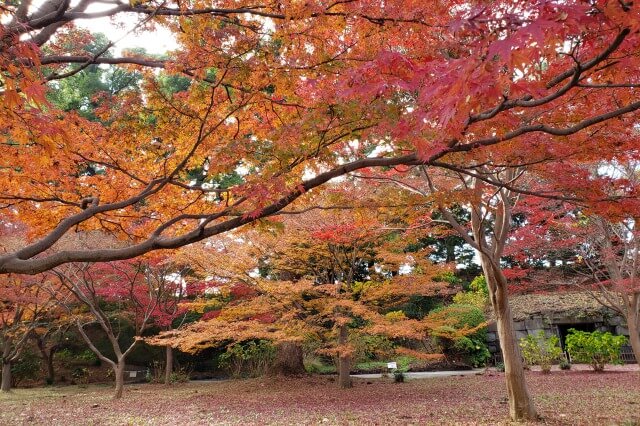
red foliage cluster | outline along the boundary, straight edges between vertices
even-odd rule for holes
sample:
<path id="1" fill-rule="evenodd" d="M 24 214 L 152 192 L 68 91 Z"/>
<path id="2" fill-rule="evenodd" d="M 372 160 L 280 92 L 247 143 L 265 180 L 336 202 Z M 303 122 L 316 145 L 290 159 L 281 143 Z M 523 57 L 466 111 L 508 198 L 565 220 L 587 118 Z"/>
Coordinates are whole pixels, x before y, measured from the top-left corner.
<path id="1" fill-rule="evenodd" d="M 231 297 L 235 300 L 249 299 L 256 296 L 258 293 L 256 289 L 244 283 L 239 282 L 232 285 L 229 290 Z"/>

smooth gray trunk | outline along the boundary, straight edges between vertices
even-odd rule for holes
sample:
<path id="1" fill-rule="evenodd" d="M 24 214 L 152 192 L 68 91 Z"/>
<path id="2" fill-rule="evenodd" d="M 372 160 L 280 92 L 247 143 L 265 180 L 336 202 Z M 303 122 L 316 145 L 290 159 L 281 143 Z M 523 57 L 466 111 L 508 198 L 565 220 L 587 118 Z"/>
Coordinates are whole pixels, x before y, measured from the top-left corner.
<path id="1" fill-rule="evenodd" d="M 629 333 L 629 339 L 637 364 L 640 365 L 640 331 L 638 328 L 638 313 L 633 314 L 629 313 L 627 320 L 627 325 Z"/>
<path id="2" fill-rule="evenodd" d="M 498 335 L 504 363 L 508 397 L 510 418 L 514 421 L 536 421 L 538 417 L 534 403 L 529 393 L 525 378 L 524 367 L 519 346 L 517 342 L 514 324 L 508 300 L 506 280 L 500 271 L 495 272 L 489 262 L 482 262 L 483 270 L 489 288 L 490 298 L 496 317 Z"/>
<path id="3" fill-rule="evenodd" d="M 115 380 L 116 380 L 115 385 L 115 392 L 113 398 L 115 399 L 119 399 L 123 396 L 124 379 L 124 375 L 125 365 L 124 360 L 119 360 L 117 364 L 116 364 L 114 368 Z"/>

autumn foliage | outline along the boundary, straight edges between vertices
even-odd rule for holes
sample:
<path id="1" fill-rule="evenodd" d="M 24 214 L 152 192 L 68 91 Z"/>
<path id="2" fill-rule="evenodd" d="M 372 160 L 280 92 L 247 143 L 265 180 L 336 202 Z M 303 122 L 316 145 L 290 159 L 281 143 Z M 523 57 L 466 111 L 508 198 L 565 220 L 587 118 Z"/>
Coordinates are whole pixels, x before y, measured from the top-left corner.
<path id="1" fill-rule="evenodd" d="M 581 159 L 599 152 L 605 160 L 633 146 L 633 113 L 640 105 L 635 97 L 634 51 L 637 45 L 637 7 L 614 1 L 523 3 L 503 1 L 491 5 L 446 1 L 433 4 L 428 14 L 420 4 L 398 0 L 384 5 L 365 2 L 296 4 L 242 8 L 241 4 L 228 1 L 212 12 L 199 2 L 180 4 L 118 5 L 102 13 L 86 12 L 90 1 L 74 7 L 55 0 L 47 4 L 60 12 L 45 20 L 46 8 L 35 12 L 26 1 L 3 9 L 1 60 L 3 75 L 2 137 L 7 141 L 2 168 L 4 212 L 29 224 L 35 243 L 2 258 L 2 271 L 40 272 L 69 260 L 78 261 L 132 257 L 157 248 L 172 248 L 219 234 L 275 212 L 330 178 L 369 166 L 424 165 L 464 170 L 487 159 L 512 166 L 527 163 L 572 168 Z M 64 23 L 126 11 L 174 31 L 180 48 L 162 60 L 138 56 L 108 57 L 109 44 L 90 53 L 84 49 L 92 37 Z M 96 111 L 98 121 L 88 121 L 74 111 L 61 111 L 46 101 L 47 82 L 64 79 L 95 63 L 119 64 L 142 74 L 140 86 L 124 91 Z M 64 233 L 79 227 L 85 230 L 102 228 L 133 241 L 109 254 L 99 249 L 33 258 L 52 246 Z M 226 189 L 215 182 L 234 173 L 239 164 L 247 169 L 242 184 Z M 177 92 L 162 85 L 164 76 L 184 76 L 188 81 Z M 314 179 L 301 180 L 307 170 L 319 172 Z M 386 154 L 371 158 L 372 150 Z"/>
<path id="2" fill-rule="evenodd" d="M 220 259 L 221 271 L 208 273 L 226 298 L 215 310 L 208 299 L 194 301 L 213 324 L 224 319 L 225 313 L 274 333 L 309 326 L 287 309 L 309 291 L 328 298 L 337 332 L 354 316 L 368 317 L 365 304 L 404 291 L 430 291 L 430 270 L 420 263 L 425 258 L 401 253 L 383 228 L 430 229 L 433 221 L 443 222 L 477 251 L 481 260 L 505 350 L 513 349 L 509 359 L 519 360 L 508 307 L 508 282 L 519 270 L 503 271 L 502 261 L 511 254 L 522 263 L 540 241 L 515 226 L 518 219 L 536 221 L 539 232 L 548 235 L 569 216 L 563 203 L 618 223 L 627 211 L 637 211 L 637 187 L 593 170 L 638 157 L 638 61 L 640 6 L 635 2 L 604 0 L 534 1 L 440 1 L 428 3 L 413 0 L 324 2 L 279 1 L 262 5 L 235 0 L 102 3 L 92 0 L 50 0 L 37 7 L 29 0 L 15 0 L 0 6 L 0 223 L 7 229 L 19 223 L 27 232 L 25 243 L 6 248 L 0 256 L 0 273 L 32 275 L 87 262 L 122 262 L 159 250 L 177 249 L 195 243 L 209 244 Z M 337 214 L 299 227 L 299 233 L 248 248 L 262 251 L 263 263 L 253 266 L 275 280 L 301 285 L 267 313 L 262 305 L 277 296 L 249 273 L 250 256 L 227 250 L 241 234 L 250 223 L 272 235 L 277 227 L 292 228 L 282 217 L 307 208 L 325 211 L 334 200 L 331 196 L 314 206 L 317 197 L 338 179 L 355 179 L 359 185 L 341 200 L 350 206 L 362 200 L 352 194 L 368 191 L 375 203 L 422 207 L 403 211 L 394 222 L 365 215 L 347 220 Z M 122 13 L 134 19 L 130 31 L 147 32 L 160 26 L 173 34 L 178 48 L 159 58 L 132 49 L 116 56 L 113 43 L 76 27 L 76 20 L 109 17 L 119 20 Z M 115 66 L 135 82 L 85 94 L 79 108 L 63 102 L 65 81 L 96 71 L 98 65 Z M 519 363 L 507 361 L 513 419 L 537 418 Z M 94 295 L 121 301 L 125 293 L 135 301 L 144 300 L 144 292 L 109 285 Z M 426 281 L 425 286 L 401 284 L 400 265 L 407 263 Z M 107 236 L 89 247 L 65 245 L 65 240 L 97 232 Z M 354 297 L 355 275 L 367 275 L 380 286 Z M 133 320 L 155 317 L 166 325 L 174 315 L 153 310 L 131 311 Z M 530 196 L 558 202 L 550 211 L 527 199 L 529 211 L 518 213 L 519 203 Z M 402 189 L 404 196 L 384 197 L 381 182 Z M 462 223 L 451 213 L 456 207 L 469 213 L 469 223 Z M 240 300 L 251 307 L 239 315 Z M 117 281 L 130 279 L 108 272 Z M 518 380 L 520 392 L 510 388 Z"/>

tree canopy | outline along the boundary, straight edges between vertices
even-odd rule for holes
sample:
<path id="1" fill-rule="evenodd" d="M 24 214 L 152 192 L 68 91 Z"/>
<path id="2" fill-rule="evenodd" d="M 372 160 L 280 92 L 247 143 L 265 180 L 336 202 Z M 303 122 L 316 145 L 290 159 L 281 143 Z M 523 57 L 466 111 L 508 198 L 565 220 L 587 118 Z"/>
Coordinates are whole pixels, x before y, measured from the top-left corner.
<path id="1" fill-rule="evenodd" d="M 508 266 L 526 263 L 516 250 L 536 238 L 526 232 L 535 228 L 552 234 L 543 218 L 554 221 L 553 208 L 570 217 L 566 206 L 613 221 L 638 216 L 638 190 L 631 180 L 600 172 L 613 164 L 638 161 L 640 5 L 619 0 L 461 1 L 369 0 L 248 3 L 243 0 L 47 1 L 15 0 L 0 6 L 0 233 L 1 237 L 0 274 L 39 274 L 70 263 L 123 261 L 158 250 L 176 249 L 201 241 L 225 244 L 223 236 L 249 224 L 265 224 L 267 219 L 308 210 L 341 210 L 339 203 L 405 207 L 394 221 L 364 216 L 358 221 L 343 221 L 334 213 L 319 229 L 301 228 L 313 241 L 300 241 L 335 259 L 378 249 L 382 235 L 368 226 L 435 230 L 412 249 L 431 244 L 427 238 L 446 237 L 446 261 L 456 261 L 456 245 L 463 241 L 478 254 L 497 321 L 506 372 L 512 419 L 535 419 L 537 415 L 526 386 L 508 302 Z M 76 21 L 101 18 L 122 21 L 130 33 L 151 33 L 161 27 L 174 35 L 177 48 L 161 56 L 148 55 L 144 49 L 114 50 L 117 42 L 79 28 Z M 376 260 L 362 254 L 349 272 L 323 266 L 327 279 L 353 281 L 356 273 L 367 276 Z M 309 272 L 273 262 L 297 280 Z M 352 193 L 328 182 L 357 181 Z M 347 342 L 346 326 L 339 324 L 339 347 Z M 304 259 L 309 253 L 289 251 L 287 257 Z M 13 244 L 18 233 L 25 238 L 24 244 Z"/>
<path id="2" fill-rule="evenodd" d="M 117 3 L 99 12 L 90 12 L 91 0 L 74 5 L 62 0 L 53 0 L 36 9 L 28 0 L 3 6 L 0 63 L 2 70 L 2 202 L 4 222 L 20 221 L 29 224 L 33 243 L 0 257 L 0 271 L 36 273 L 68 261 L 98 261 L 128 258 L 156 249 L 174 248 L 212 236 L 275 213 L 309 191 L 338 176 L 371 167 L 431 166 L 473 175 L 476 166 L 487 161 L 502 165 L 531 164 L 546 174 L 559 168 L 569 177 L 580 159 L 596 154 L 606 159 L 634 147 L 633 121 L 640 102 L 635 95 L 638 9 L 623 2 L 490 2 L 437 1 L 426 12 L 421 3 L 408 1 L 247 5 L 242 2 Z M 46 94 L 67 78 L 89 73 L 95 64 L 116 64 L 141 76 L 139 90 L 124 90 L 109 98 L 101 97 L 95 121 L 47 100 Z M 136 31 L 150 31 L 154 24 L 174 31 L 179 48 L 161 59 L 126 51 L 121 57 L 107 55 L 110 46 L 74 26 L 74 21 L 122 14 L 137 16 Z M 120 247 L 99 247 L 89 250 L 55 250 L 56 243 L 69 230 L 104 228 L 129 243 Z M 225 188 L 218 181 L 241 170 L 242 181 Z M 181 77 L 192 82 L 167 89 L 167 80 Z M 193 172 L 199 170 L 202 175 L 194 185 Z"/>

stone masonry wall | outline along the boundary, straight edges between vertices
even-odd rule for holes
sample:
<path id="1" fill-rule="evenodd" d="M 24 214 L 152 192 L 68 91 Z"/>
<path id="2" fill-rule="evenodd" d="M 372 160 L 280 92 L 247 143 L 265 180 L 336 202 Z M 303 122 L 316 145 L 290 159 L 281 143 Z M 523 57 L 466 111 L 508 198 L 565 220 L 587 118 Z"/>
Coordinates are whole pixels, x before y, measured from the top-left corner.
<path id="1" fill-rule="evenodd" d="M 530 334 L 535 334 L 543 330 L 546 336 L 558 335 L 558 326 L 569 324 L 594 324 L 596 330 L 605 331 L 610 331 L 622 335 L 629 336 L 628 330 L 624 325 L 624 321 L 622 317 L 618 316 L 596 316 L 585 318 L 579 318 L 560 315 L 556 314 L 551 317 L 547 316 L 533 316 L 524 320 L 514 322 L 516 333 L 516 337 L 518 340 Z M 495 320 L 488 325 L 487 342 L 490 353 L 495 354 L 500 352 L 499 343 Z"/>

